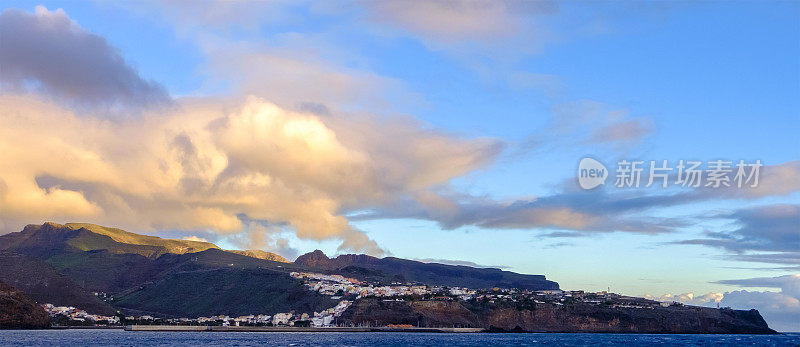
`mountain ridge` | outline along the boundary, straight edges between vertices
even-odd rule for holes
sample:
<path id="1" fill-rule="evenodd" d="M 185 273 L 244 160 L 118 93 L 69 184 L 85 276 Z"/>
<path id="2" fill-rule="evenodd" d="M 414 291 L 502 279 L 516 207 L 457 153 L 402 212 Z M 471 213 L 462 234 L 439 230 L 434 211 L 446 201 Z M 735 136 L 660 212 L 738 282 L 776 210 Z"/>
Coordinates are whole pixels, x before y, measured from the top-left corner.
<path id="1" fill-rule="evenodd" d="M 62 306 L 73 306 L 95 314 L 146 314 L 159 317 L 188 318 L 228 315 L 270 314 L 289 312 L 299 315 L 323 311 L 339 304 L 340 296 L 309 289 L 306 274 L 298 276 L 292 272 L 304 272 L 341 275 L 367 282 L 370 287 L 420 284 L 432 287 L 464 287 L 494 293 L 531 293 L 526 291 L 504 291 L 511 288 L 536 291 L 559 289 L 559 284 L 541 275 L 520 274 L 500 269 L 429 263 L 392 257 L 379 258 L 362 254 L 344 254 L 331 258 L 318 250 L 301 255 L 293 263 L 281 258 L 270 259 L 269 252 L 223 250 L 210 243 L 196 244 L 135 234 L 119 229 L 76 223 L 67 224 L 45 223 L 41 225 L 28 225 L 20 232 L 0 236 L 0 281 L 8 283 L 34 301 Z M 470 299 L 453 301 L 436 297 L 418 297 L 401 301 L 358 296 L 340 318 L 353 323 L 420 324 L 472 326 L 505 331 L 642 332 L 736 333 L 749 332 L 767 333 L 771 331 L 756 310 L 742 311 L 693 307 L 663 307 L 654 301 L 651 308 L 615 308 L 614 304 L 558 303 L 521 302 Z"/>
<path id="2" fill-rule="evenodd" d="M 237 254 L 259 259 L 268 260 L 285 263 L 292 263 L 280 255 L 271 252 L 267 252 L 262 250 L 228 250 L 228 252 L 236 253 Z"/>
<path id="3" fill-rule="evenodd" d="M 0 250 L 7 249 L 11 247 L 18 248 L 34 241 L 32 246 L 40 246 L 44 243 L 53 246 L 61 246 L 65 243 L 77 250 L 84 251 L 107 250 L 112 253 L 123 254 L 138 254 L 148 257 L 156 257 L 168 253 L 177 254 L 194 253 L 212 249 L 222 249 L 218 246 L 210 242 L 190 240 L 168 239 L 152 236 L 133 233 L 121 229 L 108 227 L 87 223 L 70 223 L 60 224 L 52 222 L 46 222 L 40 225 L 30 224 L 24 227 L 22 231 L 0 235 Z M 222 250 L 250 257 L 283 262 L 290 262 L 278 254 L 261 250 Z"/>
<path id="4" fill-rule="evenodd" d="M 257 250 L 227 251 L 209 242 L 166 239 L 132 233 L 119 229 L 84 223 L 60 224 L 50 222 L 39 225 L 30 224 L 21 231 L 0 236 L 0 252 L 7 260 L 7 280 L 38 302 L 78 307 L 93 313 L 107 314 L 117 309 L 126 312 L 146 312 L 166 316 L 193 316 L 223 314 L 247 314 L 279 310 L 312 313 L 336 305 L 330 298 L 302 287 L 302 282 L 290 276 L 290 272 L 318 272 L 339 274 L 376 284 L 414 283 L 438 286 L 485 288 L 498 287 L 532 289 L 558 289 L 558 283 L 546 280 L 543 275 L 525 275 L 501 270 L 428 263 L 391 257 L 379 258 L 361 254 L 343 254 L 332 259 L 319 250 L 300 256 L 294 263 L 272 253 Z M 105 293 L 103 302 L 93 293 Z"/>
<path id="5" fill-rule="evenodd" d="M 379 258 L 362 254 L 343 254 L 331 259 L 320 250 L 316 250 L 300 256 L 293 262 L 297 265 L 330 272 L 335 271 L 365 279 L 380 280 L 388 282 L 416 282 L 433 285 L 456 286 L 478 288 L 514 288 L 536 290 L 548 290 L 559 289 L 558 283 L 546 279 L 545 275 L 535 275 L 521 274 L 494 268 L 479 268 L 462 265 L 453 265 L 434 263 L 429 263 L 393 257 Z"/>

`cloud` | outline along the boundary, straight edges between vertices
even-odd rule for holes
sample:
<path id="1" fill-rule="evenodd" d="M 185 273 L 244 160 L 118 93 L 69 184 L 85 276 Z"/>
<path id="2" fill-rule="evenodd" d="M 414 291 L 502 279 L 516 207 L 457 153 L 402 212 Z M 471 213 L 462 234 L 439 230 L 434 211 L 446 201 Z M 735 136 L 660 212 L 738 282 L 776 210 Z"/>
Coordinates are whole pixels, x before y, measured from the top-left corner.
<path id="1" fill-rule="evenodd" d="M 646 234 L 656 234 L 669 232 L 686 225 L 687 221 L 671 218 L 644 218 L 630 213 L 647 209 L 648 198 L 632 193 L 609 194 L 602 190 L 586 191 L 569 191 L 541 197 L 504 201 L 484 196 L 473 196 L 450 190 L 427 191 L 354 216 L 358 220 L 389 218 L 415 218 L 437 221 L 442 228 L 450 230 L 466 226 L 475 226 L 487 229 L 551 229 L 577 231 L 566 233 L 569 236 L 581 236 L 594 232 L 612 232 L 616 231 Z M 550 233 L 542 236 L 565 236 L 565 233 Z M 657 204 L 654 200 L 649 204 Z"/>
<path id="2" fill-rule="evenodd" d="M 783 293 L 800 299 L 800 274 L 792 274 L 790 275 L 786 275 L 775 277 L 765 277 L 744 279 L 732 280 L 722 280 L 714 282 L 715 283 L 740 286 L 741 287 L 761 287 L 780 288 Z"/>
<path id="3" fill-rule="evenodd" d="M 733 280 L 724 280 L 713 282 L 715 283 L 745 287 L 756 287 L 779 288 L 781 292 L 765 291 L 754 291 L 740 290 L 721 293 L 710 293 L 700 296 L 695 296 L 693 292 L 678 295 L 666 294 L 659 297 L 654 297 L 650 295 L 645 295 L 646 298 L 667 302 L 676 301 L 691 305 L 706 306 L 716 306 L 747 310 L 754 308 L 759 310 L 771 328 L 783 332 L 800 332 L 800 278 L 800 274 L 791 274 L 791 275 Z"/>
<path id="4" fill-rule="evenodd" d="M 800 331 L 800 302 L 800 298 L 782 293 L 767 291 L 755 291 L 740 290 L 725 293 L 725 297 L 719 304 L 724 307 L 730 307 L 736 309 L 746 309 L 757 308 L 772 329 L 783 332 L 796 332 Z"/>
<path id="5" fill-rule="evenodd" d="M 747 186 L 742 189 L 734 186 L 722 189 L 707 191 L 706 194 L 718 193 L 722 195 L 737 198 L 743 198 L 752 199 L 770 196 L 785 196 L 800 191 L 800 160 L 795 160 L 778 165 L 761 167 L 758 185 L 754 187 Z"/>
<path id="6" fill-rule="evenodd" d="M 299 251 L 290 245 L 290 241 L 285 235 L 294 232 L 286 223 L 271 223 L 268 221 L 246 220 L 242 231 L 227 238 L 242 249 L 249 250 L 264 250 L 278 254 L 289 260 L 293 260 L 299 255 Z M 382 252 L 373 250 L 373 254 Z"/>
<path id="7" fill-rule="evenodd" d="M 595 101 L 583 99 L 556 105 L 552 109 L 552 118 L 550 127 L 544 132 L 551 137 L 562 139 L 562 141 L 556 141 L 552 138 L 548 138 L 548 142 L 560 143 L 573 143 L 578 142 L 591 145 L 599 144 L 612 146 L 613 148 L 620 149 L 637 144 L 655 131 L 652 119 L 644 116 L 631 118 L 629 110 Z M 533 139 L 539 138 L 546 135 L 534 135 Z"/>
<path id="8" fill-rule="evenodd" d="M 183 240 L 192 241 L 204 242 L 208 242 L 208 240 L 207 239 L 195 236 L 187 236 L 182 238 Z"/>
<path id="9" fill-rule="evenodd" d="M 441 0 L 417 3 L 410 7 L 407 2 L 391 0 L 389 1 L 367 1 L 361 2 L 376 22 L 396 26 L 423 38 L 444 42 L 471 41 L 487 41 L 505 38 L 521 33 L 524 29 L 526 22 L 532 20 L 529 16 L 555 12 L 559 6 L 553 1 L 482 1 Z"/>
<path id="10" fill-rule="evenodd" d="M 657 297 L 647 294 L 643 296 L 648 299 L 664 302 L 679 302 L 690 305 L 701 306 L 711 306 L 715 305 L 723 300 L 725 294 L 713 292 L 704 295 L 696 296 L 693 292 L 678 294 L 670 294 L 668 293 Z"/>
<path id="11" fill-rule="evenodd" d="M 706 238 L 677 241 L 678 244 L 685 244 L 702 245 L 721 248 L 733 253 L 732 258 L 744 261 L 786 264 L 800 267 L 800 205 L 784 204 L 778 204 L 741 209 L 730 213 L 716 216 L 722 218 L 733 219 L 736 229 L 718 232 L 705 232 Z"/>
<path id="12" fill-rule="evenodd" d="M 527 88 L 532 88 L 540 91 L 546 96 L 552 99 L 556 99 L 561 97 L 566 94 L 567 85 L 563 78 L 557 75 L 538 73 L 534 73 L 523 71 L 517 71 L 509 73 L 508 80 L 511 86 L 524 89 Z"/>
<path id="13" fill-rule="evenodd" d="M 363 251 L 381 255 L 384 251 L 362 231 L 351 226 L 342 211 L 367 208 L 423 192 L 491 163 L 504 147 L 502 142 L 486 138 L 465 139 L 433 130 L 409 116 L 377 115 L 367 110 L 386 106 L 378 90 L 397 86 L 392 80 L 326 59 L 342 54 L 342 59 L 352 63 L 352 55 L 323 44 L 315 35 L 283 34 L 255 42 L 229 40 L 224 33 L 224 22 L 241 7 L 225 5 L 217 30 L 200 31 L 197 38 L 210 57 L 212 70 L 235 85 L 233 92 L 264 97 L 217 99 L 209 97 L 175 100 L 171 107 L 137 110 L 137 105 L 170 99 L 158 84 L 141 79 L 106 40 L 80 27 L 62 11 L 50 11 L 40 6 L 34 14 L 9 9 L 2 14 L 2 27 L 12 35 L 1 35 L 15 50 L 3 50 L 4 95 L 0 96 L 0 145 L 6 165 L 0 164 L 0 231 L 11 231 L 36 220 L 87 220 L 141 231 L 162 230 L 212 231 L 225 236 L 244 235 L 244 243 L 285 250 L 290 258 L 292 252 L 284 238 L 252 226 L 253 221 L 290 229 L 301 239 L 341 239 L 340 251 Z M 124 115 L 137 112 L 137 116 L 109 122 L 100 117 L 84 117 L 105 112 L 70 106 L 74 103 L 107 105 Z M 22 56 L 38 50 L 47 52 L 30 63 Z M 344 114 L 349 105 L 372 105 Z M 25 83 L 32 79 L 40 82 L 32 87 Z"/>
<path id="14" fill-rule="evenodd" d="M 748 186 L 713 189 L 709 188 L 683 189 L 666 193 L 656 189 L 626 190 L 603 187 L 588 191 L 577 189 L 574 178 L 566 180 L 554 194 L 530 198 L 499 200 L 486 196 L 473 196 L 456 191 L 448 186 L 409 195 L 385 205 L 378 205 L 367 211 L 360 211 L 351 219 L 364 220 L 391 218 L 410 218 L 436 221 L 444 229 L 450 230 L 468 226 L 490 229 L 546 229 L 541 237 L 579 237 L 598 232 L 627 232 L 645 234 L 670 233 L 696 223 L 696 219 L 733 219 L 747 227 L 732 233 L 712 233 L 712 238 L 677 242 L 683 244 L 702 244 L 736 250 L 742 260 L 775 262 L 783 264 L 798 264 L 799 254 L 795 245 L 799 244 L 797 205 L 776 205 L 745 211 L 707 214 L 701 217 L 661 217 L 647 216 L 647 212 L 674 206 L 686 206 L 712 200 L 755 200 L 770 196 L 781 196 L 800 191 L 793 182 L 796 178 L 784 179 L 795 171 L 800 178 L 800 160 L 762 167 L 759 186 L 754 188 Z M 778 251 L 787 253 L 743 254 L 744 250 Z"/>
<path id="15" fill-rule="evenodd" d="M 209 57 L 209 75 L 232 84 L 232 94 L 251 94 L 262 97 L 245 100 L 186 99 L 176 101 L 174 110 L 146 110 L 141 120 L 111 124 L 82 117 L 93 112 L 69 112 L 63 104 L 71 100 L 127 106 L 170 98 L 157 83 L 143 80 L 106 40 L 80 27 L 63 12 L 38 8 L 35 14 L 9 9 L 1 14 L 4 28 L 18 22 L 31 24 L 24 32 L 32 39 L 15 44 L 38 44 L 52 56 L 65 55 L 60 73 L 86 70 L 87 61 L 104 69 L 88 71 L 87 77 L 106 81 L 63 86 L 65 78 L 34 65 L 7 70 L 27 79 L 11 83 L 3 79 L 5 91 L 56 95 L 56 99 L 8 94 L 2 98 L 3 115 L 0 132 L 8 135 L 0 144 L 20 168 L 0 165 L 0 204 L 1 230 L 12 230 L 35 219 L 69 220 L 74 218 L 105 220 L 142 229 L 210 229 L 222 234 L 273 235 L 262 231 L 247 232 L 251 220 L 289 227 L 302 239 L 343 239 L 340 251 L 368 249 L 379 254 L 379 247 L 351 225 L 346 212 L 368 210 L 357 218 L 421 218 L 437 221 L 445 230 L 474 225 L 481 228 L 549 228 L 547 236 L 581 236 L 593 232 L 619 231 L 652 234 L 670 232 L 686 225 L 686 220 L 644 216 L 648 209 L 715 199 L 754 199 L 800 191 L 800 161 L 762 168 L 762 181 L 758 189 L 700 189 L 673 194 L 578 192 L 567 189 L 549 196 L 501 200 L 446 191 L 450 180 L 492 163 L 505 146 L 497 140 L 481 138 L 466 139 L 429 129 L 410 117 L 374 115 L 368 109 L 385 109 L 386 95 L 404 94 L 401 82 L 371 72 L 359 56 L 327 44 L 330 38 L 319 34 L 285 33 L 254 40 L 234 40 L 228 31 L 237 19 L 249 24 L 287 10 L 284 3 L 257 4 L 258 11 L 234 2 L 222 4 L 146 3 L 161 9 L 171 19 L 185 11 L 198 14 L 182 24 L 197 29 L 206 24 L 214 27 L 195 36 Z M 401 6 L 399 2 L 359 2 L 376 21 L 401 28 L 440 45 L 509 43 L 529 31 L 532 17 L 558 10 L 552 3 L 440 1 L 417 6 Z M 628 110 L 588 100 L 580 100 L 554 107 L 552 124 L 538 140 L 559 145 L 578 142 L 618 147 L 640 141 L 653 132 L 650 117 L 631 117 Z M 559 84 L 556 75 L 526 74 L 517 82 L 550 85 Z M 739 256 L 796 263 L 796 253 L 748 254 Z M 420 8 L 426 18 L 452 19 L 454 26 L 417 21 Z M 76 46 L 91 57 L 78 59 L 61 51 Z M 278 247 L 276 236 L 258 244 Z M 53 34 L 49 24 L 65 29 Z M 309 11 L 335 11 L 313 7 Z M 98 88 L 112 82 L 119 85 Z"/>
<path id="16" fill-rule="evenodd" d="M 309 34 L 291 33 L 275 35 L 270 40 L 232 41 L 220 38 L 209 40 L 205 36 L 202 44 L 210 59 L 206 67 L 211 79 L 232 85 L 234 92 L 240 95 L 257 95 L 285 107 L 311 104 L 329 106 L 350 111 L 383 108 L 398 102 L 405 104 L 419 104 L 423 102 L 420 96 L 408 91 L 401 81 L 371 72 L 362 64 L 357 63 L 359 58 L 330 45 L 323 39 Z M 347 64 L 344 60 L 352 62 Z"/>
<path id="17" fill-rule="evenodd" d="M 224 30 L 229 30 L 233 27 L 251 30 L 256 30 L 263 21 L 271 22 L 290 21 L 286 18 L 292 18 L 289 11 L 284 9 L 294 2 L 277 0 L 267 1 L 194 1 L 166 0 L 164 1 L 139 1 L 135 3 L 125 2 L 116 5 L 136 11 L 151 11 L 155 9 L 161 10 L 172 21 L 176 22 L 184 30 L 195 29 L 200 26 L 209 27 Z"/>
<path id="18" fill-rule="evenodd" d="M 138 73 L 106 39 L 90 32 L 71 20 L 62 9 L 51 11 L 39 5 L 33 13 L 12 9 L 4 10 L 0 15 L 0 64 L 0 90 L 43 92 L 60 99 L 69 101 L 82 106 L 124 107 L 139 107 L 143 105 L 165 104 L 170 102 L 170 97 L 162 86 L 155 82 L 143 79 Z"/>
<path id="19" fill-rule="evenodd" d="M 375 242 L 349 224 L 342 210 L 361 209 L 396 200 L 400 196 L 422 192 L 490 163 L 503 146 L 493 139 L 464 139 L 430 130 L 406 118 L 393 119 L 343 114 L 319 115 L 290 111 L 255 97 L 230 101 L 207 99 L 181 100 L 178 108 L 147 113 L 138 118 L 113 123 L 94 117 L 81 117 L 57 104 L 30 96 L 6 95 L 0 97 L 0 150 L 6 159 L 0 162 L 0 218 L 4 232 L 16 230 L 35 220 L 83 220 L 141 231 L 164 230 L 211 230 L 223 235 L 245 234 L 253 239 L 259 232 L 247 231 L 249 219 L 285 225 L 302 239 L 320 240 L 341 239 L 340 251 L 363 251 L 378 255 L 384 253 Z M 266 242 L 274 247 L 279 240 Z"/>
<path id="20" fill-rule="evenodd" d="M 296 109 L 311 106 L 351 111 L 390 109 L 395 105 L 412 106 L 425 104 L 422 95 L 411 92 L 401 80 L 376 73 L 367 59 L 360 55 L 360 50 L 337 43 L 343 40 L 352 42 L 352 35 L 363 35 L 369 31 L 351 21 L 352 13 L 360 11 L 355 2 L 340 2 L 334 6 L 324 3 L 279 0 L 255 2 L 229 1 L 218 2 L 154 1 L 117 2 L 104 5 L 119 7 L 149 18 L 159 14 L 165 25 L 174 27 L 180 37 L 193 41 L 207 59 L 197 69 L 206 79 L 203 86 L 194 93 L 201 94 L 209 91 L 217 95 L 221 91 L 231 95 L 256 95 L 283 107 Z M 305 24 L 322 25 L 324 29 L 308 31 L 296 28 Z"/>
<path id="21" fill-rule="evenodd" d="M 592 143 L 602 143 L 625 142 L 636 141 L 652 133 L 653 129 L 652 123 L 644 119 L 633 119 L 618 122 L 601 127 L 595 130 L 588 141 Z"/>

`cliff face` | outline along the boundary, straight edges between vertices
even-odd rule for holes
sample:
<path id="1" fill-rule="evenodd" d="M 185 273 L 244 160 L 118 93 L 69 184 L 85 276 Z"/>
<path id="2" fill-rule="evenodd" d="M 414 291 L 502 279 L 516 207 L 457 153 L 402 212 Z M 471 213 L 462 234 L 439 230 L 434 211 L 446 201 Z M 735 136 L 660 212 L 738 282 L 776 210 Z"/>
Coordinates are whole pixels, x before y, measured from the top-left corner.
<path id="1" fill-rule="evenodd" d="M 28 298 L 21 292 L 0 281 L 0 329 L 28 329 L 45 328 L 49 327 L 50 319 L 46 311 L 40 306 Z"/>
<path id="2" fill-rule="evenodd" d="M 482 319 L 479 315 L 467 309 L 457 302 L 447 301 L 416 301 L 412 302 L 398 301 L 383 301 L 375 299 L 362 299 L 357 301 L 341 315 L 340 321 L 351 322 L 356 325 L 377 325 L 381 326 L 391 324 L 409 324 L 413 326 L 428 327 L 484 327 Z"/>
<path id="3" fill-rule="evenodd" d="M 747 333 L 774 333 L 756 310 L 742 311 L 695 307 L 675 307 L 648 309 L 626 308 L 610 308 L 591 305 L 579 305 L 563 308 L 553 305 L 538 305 L 535 310 L 518 310 L 514 308 L 501 308 L 492 310 L 483 318 L 487 326 L 507 330 L 519 329 L 535 332 L 588 332 L 663 333 L 712 333 L 716 334 Z"/>
<path id="4" fill-rule="evenodd" d="M 472 304 L 467 307 L 460 302 L 448 301 L 383 301 L 375 299 L 361 299 L 353 304 L 342 316 L 340 321 L 371 325 L 404 324 L 426 327 L 476 327 L 500 331 L 557 332 L 659 333 L 746 333 L 753 334 L 774 333 L 756 310 L 744 311 L 695 307 L 673 307 L 648 309 L 636 308 L 613 308 L 587 304 L 576 304 L 565 307 L 549 304 L 538 304 L 532 309 L 521 309 L 501 305 L 485 304 Z"/>

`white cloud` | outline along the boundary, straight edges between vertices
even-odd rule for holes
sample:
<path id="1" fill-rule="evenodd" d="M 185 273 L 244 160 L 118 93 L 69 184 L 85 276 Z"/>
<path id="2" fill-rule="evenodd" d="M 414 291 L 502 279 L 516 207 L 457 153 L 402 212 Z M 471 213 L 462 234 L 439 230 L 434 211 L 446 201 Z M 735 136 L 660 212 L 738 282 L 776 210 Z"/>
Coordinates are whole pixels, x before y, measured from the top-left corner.
<path id="1" fill-rule="evenodd" d="M 441 0 L 415 3 L 411 5 L 403 1 L 388 0 L 390 1 L 366 1 L 362 3 L 376 22 L 393 25 L 425 38 L 445 42 L 472 40 L 482 41 L 496 40 L 518 34 L 525 28 L 526 21 L 532 20 L 527 15 L 547 13 L 555 11 L 558 7 L 554 2 L 546 1 L 531 2 L 527 1 L 481 1 Z"/>
<path id="2" fill-rule="evenodd" d="M 293 107 L 306 103 L 311 103 L 349 110 L 384 109 L 396 103 L 411 104 L 424 104 L 423 98 L 408 91 L 401 81 L 374 73 L 361 63 L 357 63 L 359 58 L 330 45 L 324 39 L 306 34 L 293 33 L 276 35 L 267 40 L 235 41 L 204 34 L 201 39 L 203 48 L 209 56 L 209 62 L 205 67 L 211 80 L 227 83 L 233 86 L 233 92 L 242 95 L 257 95 L 285 107 Z"/>
<path id="3" fill-rule="evenodd" d="M 724 294 L 722 293 L 710 293 L 703 295 L 697 296 L 692 292 L 679 294 L 670 294 L 668 293 L 657 297 L 647 294 L 644 297 L 648 299 L 664 302 L 679 302 L 690 305 L 703 306 L 713 306 L 722 301 Z"/>
<path id="4" fill-rule="evenodd" d="M 342 213 L 345 209 L 366 208 L 429 189 L 485 165 L 495 157 L 500 147 L 491 139 L 462 139 L 426 129 L 405 119 L 377 119 L 366 116 L 326 115 L 292 112 L 255 97 L 239 102 L 224 102 L 216 100 L 183 100 L 177 109 L 144 115 L 140 118 L 113 122 L 93 117 L 79 116 L 55 104 L 27 96 L 0 96 L 0 150 L 4 155 L 0 168 L 0 218 L 4 231 L 19 230 L 23 225 L 37 221 L 87 221 L 139 230 L 212 230 L 219 233 L 236 235 L 246 229 L 240 218 L 287 224 L 302 239 L 341 239 L 341 251 L 364 251 L 379 255 L 383 251 L 362 232 L 352 227 Z"/>
<path id="5" fill-rule="evenodd" d="M 184 240 L 191 241 L 204 242 L 208 242 L 208 240 L 207 239 L 195 236 L 189 236 L 181 238 Z"/>
<path id="6" fill-rule="evenodd" d="M 795 332 L 800 331 L 800 273 L 775 277 L 717 281 L 717 283 L 735 285 L 745 287 L 780 288 L 780 292 L 770 291 L 756 291 L 740 290 L 721 293 L 710 293 L 700 296 L 695 296 L 693 292 L 678 295 L 668 294 L 657 297 L 646 295 L 645 297 L 655 300 L 664 301 L 675 301 L 697 306 L 716 306 L 747 310 L 755 308 L 760 312 L 771 328 L 778 331 Z"/>

